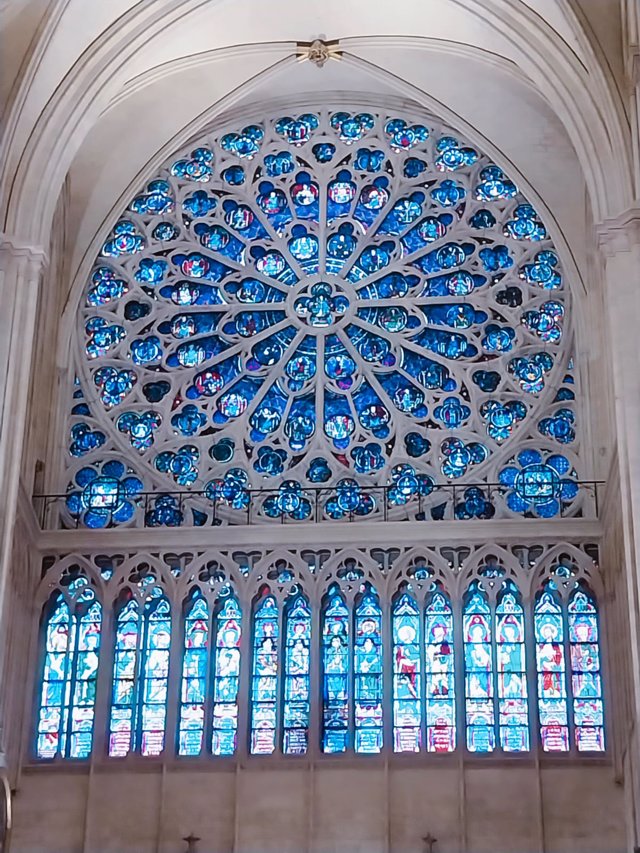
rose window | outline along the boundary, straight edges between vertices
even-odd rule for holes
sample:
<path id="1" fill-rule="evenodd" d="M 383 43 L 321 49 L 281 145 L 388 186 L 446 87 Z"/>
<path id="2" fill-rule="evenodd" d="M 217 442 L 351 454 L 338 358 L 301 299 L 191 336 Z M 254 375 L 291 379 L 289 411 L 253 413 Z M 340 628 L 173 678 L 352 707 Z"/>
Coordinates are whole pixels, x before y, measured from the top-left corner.
<path id="1" fill-rule="evenodd" d="M 539 506 L 577 512 L 577 490 L 565 485 L 576 478 L 574 395 L 566 283 L 559 258 L 538 213 L 504 172 L 458 134 L 431 117 L 413 118 L 369 111 L 324 109 L 214 130 L 173 159 L 136 194 L 107 237 L 88 279 L 81 321 L 82 348 L 70 428 L 71 490 L 76 472 L 114 458 L 126 461 L 128 476 L 142 479 L 146 491 L 165 495 L 156 521 L 147 503 L 146 523 L 206 523 L 214 507 L 243 511 L 252 502 L 257 517 L 332 518 L 380 513 L 383 502 L 400 516 L 419 511 L 426 517 L 480 517 L 479 510 L 536 514 Z M 76 496 L 66 509 L 73 517 L 114 519 Z M 512 469 L 524 448 L 535 461 L 507 483 L 501 472 Z M 190 500 L 167 504 L 167 493 L 190 490 Z M 465 505 L 465 488 L 471 483 L 472 507 Z M 459 484 L 456 495 L 441 486 Z"/>

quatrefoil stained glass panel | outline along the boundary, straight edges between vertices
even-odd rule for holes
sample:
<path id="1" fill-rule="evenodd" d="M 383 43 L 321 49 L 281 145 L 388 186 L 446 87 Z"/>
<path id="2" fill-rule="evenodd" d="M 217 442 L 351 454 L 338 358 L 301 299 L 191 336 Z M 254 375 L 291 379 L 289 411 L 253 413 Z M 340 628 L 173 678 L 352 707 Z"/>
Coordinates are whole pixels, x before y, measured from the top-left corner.
<path id="1" fill-rule="evenodd" d="M 298 115 L 281 115 L 211 132 L 169 162 L 136 194 L 103 245 L 86 285 L 79 331 L 82 341 L 70 431 L 71 473 L 67 511 L 93 527 L 130 522 L 140 501 L 135 492 L 191 490 L 204 493 L 190 505 L 165 495 L 146 507 L 146 524 L 181 524 L 190 509 L 194 523 L 205 523 L 212 504 L 245 511 L 251 488 L 274 490 L 257 503 L 256 516 L 302 520 L 318 513 L 309 489 L 324 486 L 319 512 L 326 518 L 376 514 L 382 501 L 366 486 L 388 486 L 387 502 L 400 513 L 415 499 L 434 507 L 443 500 L 433 489 L 440 483 L 501 483 L 498 490 L 461 489 L 445 513 L 460 518 L 491 518 L 495 512 L 553 516 L 576 501 L 574 388 L 566 285 L 559 257 L 537 212 L 502 170 L 434 117 L 418 119 L 373 111 L 323 109 Z M 112 476 L 113 458 L 126 461 L 118 477 Z"/>

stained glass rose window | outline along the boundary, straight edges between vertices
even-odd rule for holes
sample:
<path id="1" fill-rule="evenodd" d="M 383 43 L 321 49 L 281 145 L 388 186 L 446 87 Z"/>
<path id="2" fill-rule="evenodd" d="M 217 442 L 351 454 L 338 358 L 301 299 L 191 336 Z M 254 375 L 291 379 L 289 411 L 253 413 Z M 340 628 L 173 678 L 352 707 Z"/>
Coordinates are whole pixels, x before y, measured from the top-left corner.
<path id="1" fill-rule="evenodd" d="M 106 457 L 121 457 L 150 492 L 189 490 L 194 523 L 206 523 L 212 506 L 245 512 L 250 502 L 259 518 L 307 519 L 386 511 L 427 513 L 426 517 L 492 517 L 490 509 L 455 510 L 464 494 L 441 494 L 439 484 L 498 484 L 492 493 L 475 495 L 508 515 L 539 506 L 535 494 L 520 502 L 508 499 L 500 472 L 516 457 L 522 442 L 546 454 L 561 450 L 568 464 L 562 478 L 576 479 L 574 398 L 567 288 L 558 254 L 538 213 L 501 168 L 434 117 L 413 118 L 372 111 L 324 109 L 269 118 L 212 131 L 172 159 L 137 193 L 107 236 L 87 280 L 80 320 L 82 343 L 70 433 L 71 485 L 79 468 L 100 467 Z M 74 490 L 71 510 L 76 518 L 89 509 Z M 269 490 L 263 498 L 250 498 L 258 489 Z"/>

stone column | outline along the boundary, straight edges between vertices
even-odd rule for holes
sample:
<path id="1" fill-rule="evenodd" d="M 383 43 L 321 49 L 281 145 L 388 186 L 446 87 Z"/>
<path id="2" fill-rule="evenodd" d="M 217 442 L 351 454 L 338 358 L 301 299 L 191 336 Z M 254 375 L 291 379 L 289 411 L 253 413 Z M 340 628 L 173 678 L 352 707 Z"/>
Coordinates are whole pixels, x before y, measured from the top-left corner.
<path id="1" fill-rule="evenodd" d="M 640 705 L 640 208 L 631 208 L 615 219 L 608 219 L 598 227 L 598 237 L 604 264 L 604 301 L 610 353 L 611 377 L 614 394 L 616 441 L 619 461 L 621 526 L 624 532 L 625 575 L 628 593 L 628 614 L 631 642 L 629 652 L 632 682 L 631 689 L 634 721 L 619 721 L 631 731 L 628 746 L 632 778 L 626 780 L 633 797 L 632 829 L 634 844 L 640 844 Z M 590 406 L 598 405 L 598 399 L 591 399 Z"/>
<path id="2" fill-rule="evenodd" d="M 7 646 L 5 640 L 8 580 L 11 564 L 13 535 L 22 458 L 22 450 L 26 427 L 26 416 L 39 289 L 46 256 L 42 248 L 22 243 L 10 235 L 2 234 L 0 238 L 0 479 L 1 487 L 0 510 L 0 685 L 4 685 L 4 672 L 7 665 L 2 652 Z M 4 764 L 5 742 L 4 720 L 0 717 L 0 764 Z M 0 694 L 0 715 L 7 706 Z"/>

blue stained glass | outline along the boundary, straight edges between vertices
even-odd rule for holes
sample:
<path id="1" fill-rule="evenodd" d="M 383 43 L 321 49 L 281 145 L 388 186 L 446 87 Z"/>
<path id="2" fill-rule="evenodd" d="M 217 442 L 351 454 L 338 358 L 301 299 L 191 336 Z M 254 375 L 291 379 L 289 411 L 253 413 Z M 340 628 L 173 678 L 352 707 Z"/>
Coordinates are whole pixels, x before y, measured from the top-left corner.
<path id="1" fill-rule="evenodd" d="M 490 248 L 480 249 L 479 256 L 485 270 L 489 272 L 496 272 L 507 269 L 513 266 L 513 260 L 507 247 L 501 245 Z"/>
<path id="2" fill-rule="evenodd" d="M 311 613 L 308 601 L 299 594 L 287 602 L 285 609 L 285 641 L 283 721 L 283 737 L 282 750 L 285 755 L 301 755 L 307 752 L 308 744 L 310 713 L 310 655 L 311 633 Z"/>
<path id="3" fill-rule="evenodd" d="M 545 289 L 559 289 L 562 285 L 562 279 L 560 271 L 557 268 L 559 264 L 558 258 L 552 251 L 546 250 L 536 254 L 533 263 L 525 264 L 519 270 L 520 277 L 532 285 L 541 287 Z"/>
<path id="4" fill-rule="evenodd" d="M 124 602 L 117 617 L 109 743 L 109 756 L 123 757 L 133 750 L 145 756 L 159 755 L 164 747 L 165 724 L 171 631 L 171 612 L 168 600 L 163 596 L 147 598 L 141 614 L 139 604 L 134 598 Z"/>
<path id="5" fill-rule="evenodd" d="M 69 447 L 70 454 L 75 457 L 79 457 L 88 453 L 102 446 L 106 442 L 106 437 L 104 433 L 98 430 L 92 430 L 87 423 L 76 423 L 71 429 L 71 441 Z"/>
<path id="6" fill-rule="evenodd" d="M 220 141 L 221 147 L 225 150 L 241 158 L 252 159 L 259 151 L 261 142 L 264 136 L 264 131 L 259 125 L 250 125 L 238 132 L 230 133 L 223 136 Z"/>
<path id="7" fill-rule="evenodd" d="M 454 171 L 463 167 L 473 165 L 479 157 L 478 153 L 475 149 L 465 146 L 461 146 L 459 140 L 451 136 L 440 137 L 436 145 L 436 149 L 439 153 L 435 160 L 435 164 L 438 169 L 442 171 Z"/>
<path id="8" fill-rule="evenodd" d="M 350 679 L 349 622 L 349 611 L 337 586 L 333 585 L 323 601 L 322 618 L 322 673 L 323 695 L 322 738 L 322 752 L 327 753 L 341 753 L 346 751 L 349 745 L 349 715 L 351 703 Z"/>
<path id="9" fill-rule="evenodd" d="M 71 607 L 61 592 L 54 594 L 45 612 L 43 640 L 43 663 L 36 737 L 36 756 L 42 759 L 65 758 L 84 759 L 89 757 L 92 746 L 97 677 L 102 623 L 102 610 L 91 590 L 86 590 Z"/>
<path id="10" fill-rule="evenodd" d="M 569 751 L 568 702 L 567 695 L 564 618 L 562 604 L 551 582 L 547 582 L 541 591 L 537 594 L 534 609 L 534 627 L 536 647 L 538 712 L 542 747 L 545 752 L 565 752 Z"/>
<path id="11" fill-rule="evenodd" d="M 171 173 L 175 176 L 182 179 L 199 182 L 205 182 L 211 179 L 214 156 L 212 151 L 204 147 L 200 147 L 191 152 L 190 157 L 176 161 L 171 168 Z"/>
<path id="12" fill-rule="evenodd" d="M 452 180 L 448 179 L 441 182 L 440 185 L 431 190 L 431 197 L 439 204 L 443 207 L 454 207 L 461 203 L 466 198 L 466 191 L 464 187 Z"/>
<path id="13" fill-rule="evenodd" d="M 115 227 L 111 238 L 103 246 L 101 254 L 105 256 L 118 257 L 118 256 L 134 254 L 143 250 L 146 244 L 144 238 L 138 232 L 134 223 L 122 219 Z"/>
<path id="14" fill-rule="evenodd" d="M 146 192 L 134 198 L 129 207 L 131 210 L 140 214 L 152 215 L 159 214 L 167 214 L 173 211 L 174 207 L 174 202 L 170 185 L 167 181 L 161 180 L 154 180 L 147 185 Z"/>
<path id="15" fill-rule="evenodd" d="M 497 662 L 498 706 L 500 745 L 505 752 L 521 752 L 529 750 L 529 732 L 527 687 L 525 653 L 524 618 L 519 592 L 512 581 L 505 581 L 498 595 L 495 614 L 495 634 L 497 647 L 496 658 Z"/>
<path id="16" fill-rule="evenodd" d="M 466 595 L 463 613 L 463 631 L 465 666 L 466 728 L 466 740 L 468 751 L 484 753 L 492 752 L 496 748 L 494 700 L 491 613 L 487 597 L 479 581 L 473 581 Z"/>
<path id="17" fill-rule="evenodd" d="M 394 752 L 419 752 L 422 746 L 421 707 L 422 684 L 421 673 L 420 636 L 420 616 L 416 602 L 412 595 L 406 592 L 396 597 L 392 610 L 393 660 L 393 738 Z"/>
<path id="18" fill-rule="evenodd" d="M 355 753 L 380 753 L 383 743 L 383 671 L 381 626 L 382 614 L 377 594 L 369 584 L 365 584 L 364 591 L 356 603 L 354 641 L 354 702 L 355 724 Z"/>
<path id="19" fill-rule="evenodd" d="M 370 109 L 322 110 L 275 116 L 225 128 L 165 164 L 155 179 L 144 185 L 100 241 L 109 258 L 98 257 L 90 273 L 81 320 L 83 377 L 91 376 L 92 388 L 74 408 L 69 456 L 95 458 L 103 447 L 132 446 L 142 469 L 185 487 L 200 481 L 214 500 L 241 511 L 264 476 L 282 478 L 255 506 L 259 517 L 289 521 L 312 517 L 306 490 L 310 482 L 328 483 L 317 517 L 338 519 L 379 510 L 373 493 L 360 489 L 353 509 L 344 509 L 344 480 L 391 488 L 392 506 L 432 517 L 487 518 L 492 512 L 553 517 L 574 501 L 577 474 L 558 474 L 560 492 L 547 500 L 525 494 L 524 481 L 555 481 L 543 453 L 544 470 L 530 469 L 515 489 L 514 462 L 502 462 L 508 481 L 494 505 L 482 489 L 418 507 L 438 470 L 446 479 L 464 478 L 504 446 L 527 435 L 542 448 L 576 441 L 575 417 L 567 404 L 576 392 L 564 381 L 570 330 L 560 259 L 537 212 L 501 168 L 437 119 L 411 119 Z M 130 500 L 112 514 L 82 498 L 84 486 L 70 483 L 66 515 L 92 528 L 122 523 L 176 525 L 182 510 L 174 501 L 153 498 L 141 513 Z M 195 455 L 175 444 L 176 436 L 218 448 L 228 427 L 236 431 L 235 463 L 247 480 L 226 479 L 213 452 Z M 409 458 L 426 467 L 415 491 L 399 488 L 392 473 Z M 433 440 L 432 432 L 461 429 L 453 444 Z M 93 426 L 95 396 L 102 407 L 100 429 Z"/>
<path id="20" fill-rule="evenodd" d="M 475 189 L 475 198 L 481 201 L 487 202 L 499 199 L 505 199 L 514 197 L 518 191 L 515 185 L 507 178 L 499 167 L 492 165 L 481 170 L 480 175 L 480 182 Z"/>
<path id="21" fill-rule="evenodd" d="M 97 317 L 92 317 L 87 322 L 85 326 L 85 330 L 87 337 L 86 347 L 85 347 L 87 355 L 91 360 L 105 355 L 125 337 L 126 333 L 123 327 L 115 324 L 110 325 L 103 318 Z"/>
<path id="22" fill-rule="evenodd" d="M 411 157 L 406 160 L 403 169 L 403 175 L 407 178 L 412 179 L 417 177 L 423 173 L 428 167 L 427 163 L 425 161 L 418 158 Z"/>
<path id="23" fill-rule="evenodd" d="M 136 281 L 154 286 L 163 280 L 168 270 L 168 266 L 167 261 L 149 258 L 146 258 L 141 261 L 135 274 Z"/>
<path id="24" fill-rule="evenodd" d="M 331 143 L 319 143 L 314 145 L 312 150 L 317 162 L 323 164 L 331 161 L 335 153 L 335 146 Z"/>
<path id="25" fill-rule="evenodd" d="M 276 739 L 278 708 L 279 636 L 279 610 L 275 598 L 265 588 L 254 606 L 253 615 L 253 651 L 251 701 L 251 726 L 250 749 L 252 754 L 261 755 L 274 753 L 276 746 Z"/>
<path id="26" fill-rule="evenodd" d="M 295 167 L 295 161 L 289 152 L 282 151 L 274 155 L 266 155 L 264 160 L 266 173 L 270 177 L 278 177 L 292 172 Z"/>
<path id="27" fill-rule="evenodd" d="M 207 678 L 209 643 L 209 608 L 202 594 L 198 590 L 188 602 L 184 620 L 184 640 L 179 718 L 178 755 L 195 756 L 201 754 L 203 743 L 207 694 Z"/>
<path id="28" fill-rule="evenodd" d="M 575 430 L 574 426 L 575 418 L 574 412 L 568 408 L 563 408 L 557 410 L 553 416 L 541 420 L 538 425 L 539 432 L 543 435 L 551 437 L 562 444 L 572 443 L 575 439 Z"/>
<path id="29" fill-rule="evenodd" d="M 400 152 L 408 150 L 428 139 L 429 133 L 426 127 L 420 124 L 410 125 L 405 119 L 395 118 L 388 121 L 385 126 L 385 132 L 389 139 L 389 143 L 392 149 Z"/>
<path id="30" fill-rule="evenodd" d="M 150 411 L 137 413 L 135 412 L 126 412 L 119 416 L 117 423 L 119 431 L 128 435 L 131 445 L 140 452 L 143 452 L 154 444 L 154 432 L 161 426 L 162 419 L 157 413 Z"/>
<path id="31" fill-rule="evenodd" d="M 215 617 L 215 658 L 213 670 L 213 710 L 212 751 L 213 755 L 233 755 L 237 747 L 238 723 L 238 698 L 241 657 L 240 651 L 242 616 L 237 600 L 231 596 L 221 597 L 216 606 Z"/>
<path id="32" fill-rule="evenodd" d="M 129 286 L 125 280 L 117 278 L 115 272 L 109 268 L 103 266 L 96 269 L 91 277 L 89 289 L 87 293 L 87 304 L 94 307 L 107 304 L 118 299 L 129 290 Z"/>
<path id="33" fill-rule="evenodd" d="M 228 184 L 232 186 L 241 186 L 245 181 L 245 174 L 244 169 L 240 166 L 232 166 L 225 169 L 221 174 L 222 179 Z"/>
<path id="34" fill-rule="evenodd" d="M 305 144 L 309 139 L 311 134 L 318 126 L 318 117 L 310 113 L 301 115 L 296 118 L 286 116 L 278 120 L 275 125 L 275 130 L 279 134 L 289 143 L 297 147 Z"/>
<path id="35" fill-rule="evenodd" d="M 453 614 L 449 598 L 438 584 L 437 585 L 428 597 L 425 609 L 426 708 L 427 751 L 431 752 L 444 753 L 454 751 L 456 742 L 455 675 L 453 629 Z"/>
<path id="36" fill-rule="evenodd" d="M 595 600 L 584 583 L 580 584 L 572 594 L 568 604 L 568 632 L 571 666 L 571 681 L 573 701 L 572 709 L 576 746 L 579 752 L 604 752 L 604 726 L 603 697 L 600 660 L 598 614 Z"/>
<path id="37" fill-rule="evenodd" d="M 514 219 L 507 221 L 504 227 L 504 234 L 518 240 L 540 241 L 545 239 L 547 235 L 545 228 L 539 219 L 536 212 L 532 206 L 528 204 L 524 204 L 516 207 L 513 214 Z"/>

